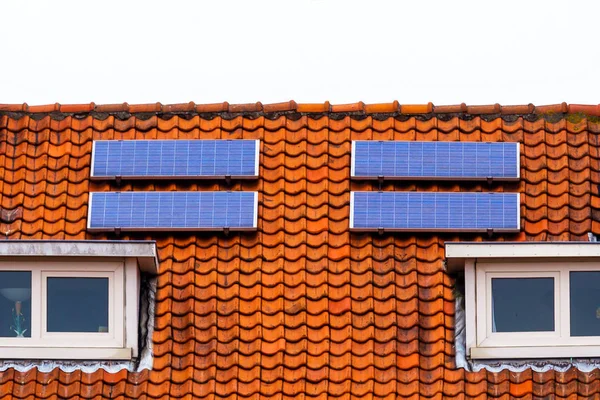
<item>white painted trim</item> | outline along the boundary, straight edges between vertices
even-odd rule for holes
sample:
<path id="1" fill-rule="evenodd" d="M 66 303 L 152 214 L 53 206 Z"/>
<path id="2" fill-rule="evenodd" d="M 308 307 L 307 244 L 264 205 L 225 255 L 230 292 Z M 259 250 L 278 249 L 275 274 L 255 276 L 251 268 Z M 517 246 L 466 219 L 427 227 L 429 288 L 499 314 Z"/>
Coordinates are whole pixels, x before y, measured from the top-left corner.
<path id="1" fill-rule="evenodd" d="M 90 177 L 92 180 L 95 176 L 94 174 L 96 150 L 96 142 L 98 141 L 93 140 L 92 143 L 91 165 L 90 170 Z"/>
<path id="2" fill-rule="evenodd" d="M 56 271 L 51 271 L 41 268 L 41 291 L 42 295 L 41 322 L 41 343 L 46 344 L 67 347 L 79 346 L 86 347 L 123 347 L 123 322 L 124 318 L 123 311 L 123 268 L 121 263 L 121 267 L 113 271 L 108 270 L 103 272 L 93 272 L 77 270 L 68 270 Z M 96 332 L 83 333 L 75 332 L 47 332 L 47 279 L 53 277 L 81 277 L 86 278 L 91 277 L 108 278 L 108 332 L 104 333 Z"/>
<path id="3" fill-rule="evenodd" d="M 27 359 L 38 360 L 42 359 L 49 360 L 130 360 L 132 357 L 132 349 L 128 348 L 102 348 L 80 347 L 24 347 L 20 348 L 0 346 L 0 354 L 3 359 Z"/>
<path id="4" fill-rule="evenodd" d="M 350 214 L 349 227 L 350 229 L 354 229 L 354 192 L 351 192 L 350 195 Z"/>
<path id="5" fill-rule="evenodd" d="M 562 337 L 571 339 L 568 341 L 573 343 L 580 342 L 575 338 L 570 338 L 570 275 L 570 269 L 563 269 L 565 268 L 559 270 L 558 294 L 560 302 L 555 306 L 558 309 L 559 317 L 556 322 L 557 323 Z M 596 339 L 600 344 L 600 337 Z M 589 262 L 584 264 L 589 265 Z"/>
<path id="6" fill-rule="evenodd" d="M 520 172 L 520 142 L 515 142 L 516 148 L 516 157 L 517 157 L 516 162 L 517 170 L 516 168 L 517 180 L 520 180 L 521 177 Z"/>
<path id="7" fill-rule="evenodd" d="M 139 324 L 138 320 L 139 310 L 140 276 L 140 275 L 135 258 L 129 258 L 125 260 L 125 267 L 124 271 L 125 277 L 124 300 L 125 316 L 125 343 L 124 347 L 132 349 L 133 357 L 137 357 L 138 353 L 138 336 Z M 128 296 L 129 292 L 138 294 L 134 296 Z"/>
<path id="8" fill-rule="evenodd" d="M 259 167 L 260 149 L 260 145 L 261 141 L 257 139 L 257 140 L 254 141 L 256 142 L 255 149 L 255 177 L 258 178 L 259 176 Z"/>
<path id="9" fill-rule="evenodd" d="M 159 265 L 157 256 L 156 243 L 153 241 L 80 241 L 58 240 L 12 240 L 8 241 L 0 241 L 0 259 L 8 257 L 12 258 L 27 257 L 61 257 L 72 258 L 76 257 L 95 258 L 123 258 L 132 257 L 137 259 L 141 270 L 153 274 L 157 274 Z"/>
<path id="10" fill-rule="evenodd" d="M 478 333 L 479 337 L 478 346 L 486 347 L 503 346 L 520 346 L 555 345 L 561 338 L 561 295 L 559 287 L 560 284 L 559 271 L 537 271 L 533 272 L 529 271 L 514 272 L 482 271 L 478 266 L 478 270 L 485 279 L 485 292 L 480 295 L 484 300 L 484 307 L 483 311 L 478 313 L 479 317 L 478 324 Z M 554 278 L 554 331 L 540 332 L 493 332 L 492 311 L 492 299 L 491 280 L 494 278 Z M 482 283 L 478 280 L 478 284 Z"/>
<path id="11" fill-rule="evenodd" d="M 466 284 L 466 282 L 475 282 L 475 265 L 473 260 L 467 260 L 464 271 L 465 281 L 465 313 L 466 317 L 465 322 L 465 327 L 466 339 L 465 341 L 467 350 L 476 345 L 477 332 L 476 331 L 477 321 L 476 314 L 476 285 L 472 284 Z"/>
<path id="12" fill-rule="evenodd" d="M 445 244 L 447 258 L 460 258 L 464 259 L 473 258 L 515 258 L 566 257 L 570 258 L 575 257 L 593 257 L 600 258 L 600 242 L 489 242 L 474 242 L 468 243 L 454 242 Z"/>
<path id="13" fill-rule="evenodd" d="M 87 219 L 86 223 L 87 227 L 87 231 L 91 229 L 91 223 L 92 217 L 91 219 L 92 209 L 92 205 L 94 192 L 89 192 L 88 197 L 89 195 Z"/>
<path id="14" fill-rule="evenodd" d="M 475 359 L 531 359 L 536 358 L 551 359 L 574 358 L 581 358 L 600 357 L 600 346 L 540 346 L 536 347 L 487 347 L 479 348 L 477 347 L 471 348 L 470 358 Z"/>
<path id="15" fill-rule="evenodd" d="M 253 207 L 254 211 L 253 220 L 253 225 L 254 229 L 258 229 L 258 192 L 254 192 L 254 205 Z"/>
<path id="16" fill-rule="evenodd" d="M 33 318 L 34 315 L 41 315 L 43 299 L 41 291 L 36 289 L 41 287 L 41 269 L 30 269 L 32 276 L 32 286 L 31 309 L 31 341 L 41 341 L 42 331 L 40 320 L 37 318 Z M 10 264 L 3 270 L 10 270 L 11 267 L 14 268 L 15 264 Z M 25 267 L 25 265 L 20 264 L 19 267 Z M 0 263 L 0 268 L 2 267 L 2 263 Z M 1 341 L 6 339 L 0 339 Z M 17 342 L 19 339 L 15 339 Z"/>
<path id="17" fill-rule="evenodd" d="M 516 225 L 519 231 L 521 230 L 521 223 L 520 225 L 521 217 L 521 194 L 519 193 L 515 193 L 516 198 L 517 196 L 516 202 L 517 206 Z"/>
<path id="18" fill-rule="evenodd" d="M 351 146 L 351 177 L 355 177 L 355 172 L 356 152 L 356 141 L 353 140 Z"/>
<path id="19" fill-rule="evenodd" d="M 448 270 L 453 271 L 461 269 L 467 259 L 475 259 L 479 261 L 490 260 L 495 259 L 499 261 L 510 259 L 532 260 L 541 258 L 556 259 L 571 259 L 575 258 L 588 259 L 598 259 L 600 262 L 600 242 L 455 242 L 451 243 L 446 243 L 445 248 Z"/>
<path id="20" fill-rule="evenodd" d="M 485 273 L 475 267 L 475 273 L 476 281 L 465 281 L 465 286 L 470 285 L 475 286 L 476 299 L 474 301 L 476 309 L 476 345 L 480 346 L 486 337 L 487 316 L 486 311 L 486 293 L 489 289 L 487 287 L 487 282 L 485 278 Z M 467 347 L 467 353 L 470 353 L 470 348 Z"/>

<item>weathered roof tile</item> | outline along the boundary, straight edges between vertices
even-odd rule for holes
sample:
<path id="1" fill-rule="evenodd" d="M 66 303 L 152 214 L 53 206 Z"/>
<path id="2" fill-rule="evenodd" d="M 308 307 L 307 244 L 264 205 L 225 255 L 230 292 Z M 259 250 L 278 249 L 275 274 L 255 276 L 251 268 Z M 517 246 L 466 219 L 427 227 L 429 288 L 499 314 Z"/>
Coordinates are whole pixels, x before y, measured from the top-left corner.
<path id="1" fill-rule="evenodd" d="M 599 105 L 450 106 L 354 103 L 345 105 L 288 103 L 137 105 L 0 105 L 1 208 L 15 211 L 14 221 L 3 221 L 0 233 L 12 238 L 53 238 L 106 239 L 107 235 L 85 232 L 89 190 L 259 190 L 259 233 L 234 235 L 165 236 L 158 239 L 159 254 L 162 264 L 157 293 L 153 370 L 140 372 L 51 373 L 0 371 L 0 393 L 10 394 L 1 398 L 58 397 L 200 398 L 278 396 L 342 397 L 365 396 L 416 398 L 595 396 L 600 391 L 597 371 L 537 372 L 469 372 L 455 368 L 453 343 L 454 325 L 453 282 L 443 268 L 443 237 L 431 236 L 349 234 L 349 190 L 378 190 L 378 182 L 349 182 L 351 140 L 412 140 L 521 141 L 521 184 L 494 185 L 493 191 L 522 191 L 522 234 L 501 236 L 497 240 L 585 240 L 589 231 L 600 233 L 596 185 L 600 182 L 597 140 Z M 262 140 L 259 183 L 181 182 L 126 182 L 120 189 L 111 184 L 89 181 L 91 139 L 216 138 L 250 138 Z M 413 182 L 405 183 L 385 182 L 385 190 L 463 190 L 458 183 Z M 488 190 L 486 186 L 476 184 L 464 190 Z"/>

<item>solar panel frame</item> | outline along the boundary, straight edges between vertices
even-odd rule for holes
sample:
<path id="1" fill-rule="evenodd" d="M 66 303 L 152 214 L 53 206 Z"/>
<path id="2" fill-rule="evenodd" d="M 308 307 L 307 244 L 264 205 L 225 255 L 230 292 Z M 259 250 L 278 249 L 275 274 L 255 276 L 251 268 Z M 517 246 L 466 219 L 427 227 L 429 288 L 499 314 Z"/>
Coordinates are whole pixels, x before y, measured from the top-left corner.
<path id="1" fill-rule="evenodd" d="M 515 182 L 520 180 L 520 142 L 452 142 L 430 141 L 380 141 L 358 140 L 352 140 L 351 173 L 351 179 L 358 180 L 397 180 L 410 181 L 421 180 L 444 181 L 452 180 L 471 181 L 486 181 L 490 179 L 494 181 Z M 356 154 L 357 156 L 356 145 L 358 142 L 369 143 L 415 143 L 420 144 L 449 143 L 454 143 L 480 145 L 493 144 L 498 143 L 504 145 L 515 145 L 516 157 L 515 163 L 516 167 L 516 172 L 515 176 L 468 176 L 458 175 L 450 176 L 426 175 L 356 175 Z"/>
<path id="2" fill-rule="evenodd" d="M 238 139 L 220 139 L 174 140 L 165 140 L 161 139 L 153 140 L 147 140 L 95 140 L 92 144 L 92 152 L 90 174 L 90 179 L 94 181 L 101 181 L 122 179 L 131 180 L 165 180 L 169 179 L 184 180 L 223 180 L 227 179 L 246 180 L 251 180 L 258 179 L 259 175 L 260 153 L 260 140 Z M 171 142 L 175 143 L 190 142 L 197 142 L 200 141 L 227 142 L 254 142 L 255 146 L 254 153 L 254 175 L 210 175 L 192 174 L 188 175 L 170 174 L 154 174 L 140 175 L 132 174 L 110 175 L 100 175 L 95 171 L 97 148 L 97 143 L 102 142 L 135 142 L 139 143 L 146 142 Z"/>
<path id="3" fill-rule="evenodd" d="M 208 232 L 229 231 L 234 232 L 256 231 L 258 228 L 258 192 L 221 192 L 217 191 L 209 192 L 197 192 L 191 191 L 185 192 L 179 191 L 177 192 L 90 192 L 87 217 L 87 230 L 91 232 L 112 232 L 116 231 L 129 232 L 163 232 L 167 231 L 188 232 Z M 253 207 L 252 205 L 253 214 L 252 218 L 253 226 L 245 226 L 241 227 L 231 226 L 201 226 L 187 227 L 141 226 L 132 227 L 114 226 L 92 226 L 92 214 L 95 202 L 94 198 L 96 194 L 122 194 L 124 193 L 145 194 L 178 193 L 188 193 L 196 194 L 209 193 L 213 194 L 228 193 L 249 193 L 253 194 Z M 157 221 L 160 217 L 160 210 L 157 206 Z"/>
<path id="4" fill-rule="evenodd" d="M 520 211 L 520 193 L 492 192 L 374 192 L 362 191 L 358 192 L 352 191 L 350 194 L 350 212 L 349 225 L 350 231 L 357 232 L 428 232 L 442 233 L 463 232 L 473 232 L 471 233 L 484 232 L 513 233 L 520 232 L 521 228 L 520 223 L 521 218 Z M 473 195 L 484 194 L 496 194 L 504 196 L 515 196 L 516 214 L 515 228 L 480 228 L 476 227 L 468 228 L 447 228 L 425 227 L 408 227 L 404 228 L 392 227 L 355 227 L 355 193 L 378 193 L 387 194 L 391 193 L 399 195 L 406 194 L 428 194 L 457 195 L 457 196 L 469 194 Z"/>

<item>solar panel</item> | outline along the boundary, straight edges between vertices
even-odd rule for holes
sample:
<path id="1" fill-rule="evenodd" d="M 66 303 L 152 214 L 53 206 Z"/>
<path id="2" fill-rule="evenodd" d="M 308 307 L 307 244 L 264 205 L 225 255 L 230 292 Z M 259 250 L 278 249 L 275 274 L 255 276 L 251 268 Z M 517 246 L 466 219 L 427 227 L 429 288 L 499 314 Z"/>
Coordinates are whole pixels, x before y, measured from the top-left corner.
<path id="1" fill-rule="evenodd" d="M 258 177 L 259 140 L 103 140 L 93 142 L 92 165 L 91 178 L 98 180 L 116 179 L 119 177 L 131 179 L 171 179 L 175 178 L 184 179 L 224 179 L 229 177 L 237 179 L 252 179 Z"/>
<path id="2" fill-rule="evenodd" d="M 466 231 L 473 232 L 493 230 L 493 231 L 516 232 L 520 230 L 520 195 L 516 193 L 503 193 L 457 192 L 453 193 L 435 192 L 351 192 L 350 226 L 351 230 L 370 231 L 417 231 L 450 232 Z"/>
<path id="3" fill-rule="evenodd" d="M 178 231 L 229 230 L 234 231 L 257 230 L 257 216 L 258 194 L 254 192 L 226 192 L 100 192 L 90 193 L 90 201 L 88 213 L 88 231 L 113 231 L 117 229 L 123 231 Z"/>
<path id="4" fill-rule="evenodd" d="M 490 179 L 507 181 L 519 179 L 519 143 L 459 142 L 382 141 L 352 141 L 352 156 L 351 177 L 359 179 L 384 179 L 407 180 L 427 179 L 434 180 L 456 179 L 463 180 L 485 180 Z"/>

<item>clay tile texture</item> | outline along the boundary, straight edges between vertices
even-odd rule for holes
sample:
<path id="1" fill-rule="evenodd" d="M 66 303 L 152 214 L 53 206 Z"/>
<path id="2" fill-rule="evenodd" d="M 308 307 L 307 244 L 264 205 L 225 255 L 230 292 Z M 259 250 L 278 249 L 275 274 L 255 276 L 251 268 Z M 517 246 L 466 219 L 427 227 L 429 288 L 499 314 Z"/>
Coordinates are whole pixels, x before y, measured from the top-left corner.
<path id="1" fill-rule="evenodd" d="M 493 240 L 561 241 L 586 240 L 589 232 L 600 234 L 600 105 L 449 105 L 385 103 L 371 104 L 301 104 L 291 101 L 274 104 L 111 104 L 52 105 L 0 104 L 0 228 L 3 239 L 116 239 L 109 234 L 91 234 L 86 231 L 89 192 L 116 190 L 242 190 L 259 192 L 258 231 L 253 233 L 209 234 L 130 234 L 121 239 L 157 239 L 162 272 L 158 279 L 153 369 L 140 372 L 49 372 L 7 370 L 0 372 L 0 399 L 144 399 L 383 398 L 387 399 L 450 398 L 586 398 L 600 395 L 599 371 L 533 372 L 470 372 L 456 366 L 454 345 L 455 327 L 455 278 L 444 269 L 444 242 L 459 240 L 488 240 L 487 235 L 431 234 L 369 234 L 348 232 L 351 190 L 378 190 L 378 182 L 350 181 L 351 140 L 399 140 L 517 142 L 521 145 L 521 181 L 517 183 L 471 183 L 463 187 L 454 182 L 385 182 L 383 190 L 457 191 L 514 191 L 521 193 L 521 234 L 495 236 Z M 89 181 L 93 139 L 261 139 L 260 176 L 257 181 L 171 181 L 122 183 Z"/>

